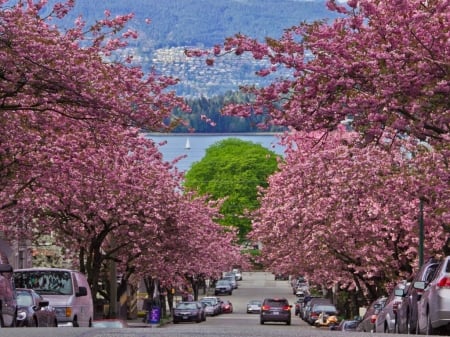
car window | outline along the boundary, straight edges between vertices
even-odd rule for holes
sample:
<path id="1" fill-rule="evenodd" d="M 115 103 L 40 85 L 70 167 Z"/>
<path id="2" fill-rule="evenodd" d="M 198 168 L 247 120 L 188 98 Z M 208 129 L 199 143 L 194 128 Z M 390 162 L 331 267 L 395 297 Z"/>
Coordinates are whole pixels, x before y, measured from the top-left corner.
<path id="1" fill-rule="evenodd" d="M 336 310 L 335 306 L 323 305 L 318 305 L 314 307 L 314 310 L 317 311 L 327 311 L 325 312 L 332 311 L 336 311 Z"/>
<path id="2" fill-rule="evenodd" d="M 197 308 L 195 303 L 179 303 L 177 307 L 179 309 L 195 309 Z"/>
<path id="3" fill-rule="evenodd" d="M 266 302 L 266 305 L 268 305 L 272 307 L 282 307 L 288 305 L 288 304 L 287 300 L 272 299 L 268 299 Z"/>

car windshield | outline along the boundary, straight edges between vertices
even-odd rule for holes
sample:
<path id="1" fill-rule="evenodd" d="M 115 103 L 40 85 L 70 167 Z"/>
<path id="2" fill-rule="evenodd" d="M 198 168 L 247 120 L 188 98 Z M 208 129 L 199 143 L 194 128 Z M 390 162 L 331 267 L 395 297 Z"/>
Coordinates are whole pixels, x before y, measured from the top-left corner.
<path id="1" fill-rule="evenodd" d="M 69 295 L 73 293 L 72 282 L 70 273 L 66 271 L 42 270 L 32 270 L 28 271 L 14 271 L 14 283 L 17 288 L 21 288 L 34 289 L 39 294 L 44 296 L 49 294 L 64 295 Z"/>
<path id="2" fill-rule="evenodd" d="M 254 305 L 261 305 L 261 301 L 255 300 L 253 300 L 249 302 L 249 304 Z"/>
<path id="3" fill-rule="evenodd" d="M 334 306 L 324 305 L 319 305 L 315 306 L 314 310 L 317 311 L 323 311 L 327 312 L 336 311 L 336 308 Z"/>
<path id="4" fill-rule="evenodd" d="M 195 303 L 180 303 L 177 305 L 177 309 L 191 309 L 189 310 L 195 309 L 197 308 Z"/>
<path id="5" fill-rule="evenodd" d="M 218 282 L 217 280 L 217 285 L 223 286 L 227 286 L 231 284 L 230 283 L 228 280 L 219 280 Z"/>
<path id="6" fill-rule="evenodd" d="M 34 303 L 33 302 L 31 294 L 25 291 L 18 291 L 17 294 L 17 304 L 20 306 L 30 306 Z"/>
<path id="7" fill-rule="evenodd" d="M 288 304 L 287 300 L 280 300 L 270 299 L 272 300 L 267 300 L 267 305 L 271 306 L 272 307 L 282 307 L 288 305 Z"/>

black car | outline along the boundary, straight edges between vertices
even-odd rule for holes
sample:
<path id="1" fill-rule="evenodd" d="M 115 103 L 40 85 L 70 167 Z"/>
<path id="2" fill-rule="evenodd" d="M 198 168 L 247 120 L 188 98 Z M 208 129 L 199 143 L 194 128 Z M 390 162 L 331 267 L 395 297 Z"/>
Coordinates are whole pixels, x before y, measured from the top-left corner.
<path id="1" fill-rule="evenodd" d="M 31 289 L 16 288 L 18 310 L 17 317 L 17 327 L 57 327 L 57 321 L 55 309 L 49 305 L 49 301 L 45 299 L 40 295 Z"/>
<path id="2" fill-rule="evenodd" d="M 266 322 L 284 322 L 288 325 L 292 324 L 291 323 L 291 310 L 292 306 L 288 302 L 287 298 L 265 298 L 262 303 L 260 315 L 260 324 L 264 324 Z"/>
<path id="3" fill-rule="evenodd" d="M 205 320 L 205 314 L 204 309 L 201 303 L 197 301 L 179 302 L 173 310 L 173 323 L 176 324 L 180 322 L 194 322 L 199 323 Z"/>

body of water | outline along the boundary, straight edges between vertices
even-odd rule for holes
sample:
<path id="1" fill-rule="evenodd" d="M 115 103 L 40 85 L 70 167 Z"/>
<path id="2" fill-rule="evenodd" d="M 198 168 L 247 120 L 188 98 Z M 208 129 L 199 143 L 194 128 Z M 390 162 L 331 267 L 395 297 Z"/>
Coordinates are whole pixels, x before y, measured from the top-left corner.
<path id="1" fill-rule="evenodd" d="M 200 161 L 204 156 L 207 148 L 218 142 L 228 138 L 235 138 L 261 145 L 274 152 L 280 155 L 284 155 L 284 148 L 279 143 L 278 134 L 267 133 L 223 134 L 171 134 L 147 133 L 146 136 L 158 143 L 166 142 L 166 144 L 159 147 L 165 161 L 171 161 L 186 154 L 186 158 L 181 159 L 176 166 L 181 171 L 186 171 L 190 169 L 193 163 Z"/>

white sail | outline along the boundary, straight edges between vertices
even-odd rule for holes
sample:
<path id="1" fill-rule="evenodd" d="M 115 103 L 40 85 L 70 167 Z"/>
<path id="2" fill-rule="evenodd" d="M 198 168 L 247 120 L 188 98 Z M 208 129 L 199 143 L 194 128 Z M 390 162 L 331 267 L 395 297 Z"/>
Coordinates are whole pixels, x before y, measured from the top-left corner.
<path id="1" fill-rule="evenodd" d="M 190 149 L 191 148 L 189 138 L 187 138 L 186 142 L 185 149 Z"/>

